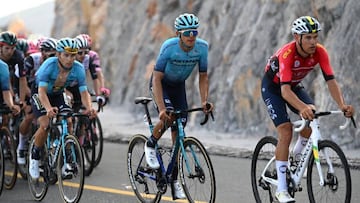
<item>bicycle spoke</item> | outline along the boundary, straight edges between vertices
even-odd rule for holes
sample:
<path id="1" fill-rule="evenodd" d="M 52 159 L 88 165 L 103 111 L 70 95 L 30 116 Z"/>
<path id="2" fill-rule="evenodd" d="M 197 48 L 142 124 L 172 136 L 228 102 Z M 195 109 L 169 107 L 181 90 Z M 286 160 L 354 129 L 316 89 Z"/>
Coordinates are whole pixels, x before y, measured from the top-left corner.
<path id="1" fill-rule="evenodd" d="M 158 191 L 157 185 L 155 179 L 156 175 L 156 171 L 147 166 L 146 161 L 144 155 L 144 145 L 147 140 L 145 136 L 141 135 L 135 135 L 132 139 L 129 144 L 127 161 L 128 167 L 128 171 L 131 184 L 136 196 L 142 202 L 157 202 L 157 199 L 159 199 L 160 194 Z"/>
<path id="2" fill-rule="evenodd" d="M 251 167 L 251 180 L 253 191 L 254 196 L 256 200 L 256 202 L 261 203 L 272 203 L 274 199 L 273 197 L 277 186 L 271 184 L 267 182 L 262 178 L 262 173 L 266 177 L 271 178 L 277 180 L 277 175 L 276 171 L 275 162 L 269 165 L 265 172 L 264 169 L 269 162 L 275 155 L 275 149 L 277 141 L 274 137 L 263 137 L 258 143 L 254 151 Z"/>
<path id="3" fill-rule="evenodd" d="M 319 143 L 320 157 L 320 161 L 322 173 L 324 180 L 324 185 L 319 185 L 320 181 L 318 171 L 315 164 L 313 156 L 310 159 L 308 171 L 308 178 L 307 183 L 309 192 L 309 196 L 310 202 L 335 202 L 350 202 L 351 196 L 351 182 L 350 173 L 347 161 L 341 149 L 334 143 L 330 141 L 322 141 Z M 331 164 L 330 168 L 325 158 L 325 150 Z"/>
<path id="4" fill-rule="evenodd" d="M 0 131 L 1 142 L 3 150 L 3 154 L 5 170 L 4 170 L 6 173 L 4 177 L 4 187 L 7 189 L 12 189 L 15 185 L 17 178 L 17 164 L 16 145 L 15 141 L 8 128 L 2 127 Z"/>
<path id="5" fill-rule="evenodd" d="M 40 167 L 39 167 L 41 172 L 40 173 L 40 178 L 38 179 L 32 179 L 30 175 L 28 174 L 28 183 L 30 191 L 35 200 L 40 201 L 44 198 L 47 192 L 48 187 L 47 175 L 48 171 L 47 157 L 47 150 L 45 146 L 44 148 L 44 156 L 42 156 Z M 34 137 L 33 137 L 30 142 L 28 153 L 30 155 L 34 145 Z M 28 173 L 28 169 L 27 172 Z"/>
<path id="6" fill-rule="evenodd" d="M 83 191 L 84 183 L 84 162 L 83 157 L 82 150 L 79 143 L 75 137 L 71 135 L 67 135 L 64 142 L 65 145 L 60 148 L 60 150 L 57 162 L 57 171 L 59 183 L 59 187 L 61 195 L 65 202 L 78 202 L 80 199 Z"/>
<path id="7" fill-rule="evenodd" d="M 211 161 L 205 149 L 200 142 L 196 139 L 192 137 L 187 137 L 184 142 L 185 154 L 180 153 L 179 160 L 179 168 L 180 176 L 184 190 L 190 202 L 197 201 L 211 202 L 215 202 L 216 186 L 214 173 Z"/>

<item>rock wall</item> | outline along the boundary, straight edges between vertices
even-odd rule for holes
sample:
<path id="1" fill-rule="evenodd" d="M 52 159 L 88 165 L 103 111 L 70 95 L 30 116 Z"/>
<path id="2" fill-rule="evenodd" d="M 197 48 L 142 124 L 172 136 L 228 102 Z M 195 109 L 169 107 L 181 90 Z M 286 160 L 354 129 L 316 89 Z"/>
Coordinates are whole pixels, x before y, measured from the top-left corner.
<path id="1" fill-rule="evenodd" d="M 160 47 L 162 42 L 175 34 L 173 27 L 174 19 L 180 14 L 186 12 L 195 13 L 200 19 L 200 37 L 208 41 L 210 45 L 209 55 L 210 99 L 216 106 L 216 122 L 206 126 L 212 130 L 236 133 L 240 136 L 258 136 L 276 134 L 260 95 L 260 82 L 267 58 L 284 43 L 292 40 L 290 29 L 292 21 L 301 15 L 310 15 L 318 18 L 324 28 L 320 35 L 320 41 L 328 50 L 336 76 L 343 90 L 346 101 L 354 105 L 356 109 L 360 109 L 359 90 L 357 86 L 360 71 L 358 67 L 360 43 L 359 37 L 360 3 L 356 0 L 343 1 L 339 0 L 255 0 L 249 1 L 227 0 L 129 0 L 125 1 L 111 0 L 82 0 L 78 1 L 64 0 L 57 0 L 55 25 L 53 31 L 54 36 L 74 36 L 79 33 L 88 32 L 96 42 L 94 49 L 98 50 L 102 58 L 103 69 L 107 79 L 107 85 L 113 89 L 111 105 L 123 105 L 140 115 L 141 109 L 133 104 L 133 99 L 137 96 L 148 96 L 148 81 Z M 333 139 L 342 145 L 352 148 L 360 146 L 359 130 L 351 127 L 341 132 L 337 130 L 337 125 L 344 121 L 340 118 L 332 117 L 323 121 L 325 136 Z M 321 71 L 316 70 L 304 81 L 304 85 L 314 97 L 319 110 L 327 110 L 337 108 L 327 92 L 326 82 L 322 79 Z M 195 71 L 187 83 L 189 104 L 199 106 L 197 73 Z"/>

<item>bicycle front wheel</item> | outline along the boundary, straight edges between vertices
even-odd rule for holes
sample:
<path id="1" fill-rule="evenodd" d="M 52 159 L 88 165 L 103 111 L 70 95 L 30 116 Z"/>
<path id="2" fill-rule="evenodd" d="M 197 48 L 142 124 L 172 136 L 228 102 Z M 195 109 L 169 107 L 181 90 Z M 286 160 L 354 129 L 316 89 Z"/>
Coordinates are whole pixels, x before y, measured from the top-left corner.
<path id="1" fill-rule="evenodd" d="M 3 126 L 0 130 L 0 136 L 2 141 L 1 142 L 3 150 L 5 171 L 6 173 L 4 179 L 4 185 L 5 189 L 12 189 L 15 185 L 17 178 L 17 163 L 16 144 L 14 138 L 11 134 L 8 128 L 4 127 Z"/>
<path id="2" fill-rule="evenodd" d="M 46 196 L 48 188 L 49 176 L 48 176 L 50 169 L 48 163 L 48 153 L 47 148 L 45 145 L 43 148 L 44 152 L 42 153 L 41 154 L 39 162 L 40 177 L 37 179 L 32 179 L 30 175 L 29 176 L 29 171 L 27 168 L 27 178 L 30 192 L 36 201 L 40 201 Z M 34 144 L 35 136 L 33 136 L 30 142 L 28 152 L 29 156 L 31 156 L 31 153 L 34 147 Z"/>
<path id="3" fill-rule="evenodd" d="M 274 196 L 276 189 L 276 187 L 265 181 L 262 177 L 262 175 L 266 166 L 269 162 L 275 155 L 275 150 L 277 143 L 277 139 L 273 137 L 268 136 L 262 138 L 257 144 L 254 151 L 252 159 L 251 168 L 251 180 L 253 192 L 255 199 L 257 203 L 272 203 L 274 200 Z M 277 179 L 277 174 L 276 169 L 275 162 L 272 162 L 267 168 L 264 174 L 268 177 L 273 179 Z"/>
<path id="4" fill-rule="evenodd" d="M 83 191 L 84 183 L 84 160 L 82 150 L 79 143 L 77 138 L 72 135 L 67 135 L 64 141 L 64 145 L 60 147 L 57 163 L 57 171 L 59 186 L 60 193 L 63 199 L 67 203 L 75 203 L 79 202 Z"/>
<path id="5" fill-rule="evenodd" d="M 216 185 L 215 176 L 212 164 L 209 156 L 206 150 L 199 140 L 193 137 L 186 137 L 184 140 L 184 151 L 180 150 L 179 154 L 178 159 L 180 178 L 182 185 L 189 202 L 207 202 L 211 203 L 215 202 L 216 194 Z"/>
<path id="6" fill-rule="evenodd" d="M 338 203 L 351 203 L 351 179 L 349 167 L 347 160 L 343 152 L 339 146 L 335 143 L 329 140 L 319 141 L 319 160 L 321 165 L 321 169 L 324 179 L 324 185 L 320 185 L 319 174 L 316 165 L 314 155 L 312 154 L 309 161 L 307 173 L 307 184 L 309 199 L 311 203 L 327 202 Z M 332 167 L 327 163 L 326 156 L 331 163 Z"/>
<path id="7" fill-rule="evenodd" d="M 157 187 L 157 180 L 156 182 L 157 171 L 150 168 L 147 164 L 145 158 L 144 146 L 147 139 L 144 135 L 137 134 L 133 136 L 129 143 L 128 151 L 127 156 L 127 160 L 128 172 L 131 185 L 134 192 L 140 202 L 145 203 L 153 203 L 158 202 L 161 198 L 161 194 Z"/>

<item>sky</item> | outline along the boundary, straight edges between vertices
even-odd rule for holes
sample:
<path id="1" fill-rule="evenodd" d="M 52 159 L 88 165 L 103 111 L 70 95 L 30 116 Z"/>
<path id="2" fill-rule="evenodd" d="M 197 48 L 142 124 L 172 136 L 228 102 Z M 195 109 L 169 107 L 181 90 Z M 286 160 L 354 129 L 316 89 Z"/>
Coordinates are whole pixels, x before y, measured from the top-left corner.
<path id="1" fill-rule="evenodd" d="M 3 17 L 7 16 L 14 13 L 34 7 L 35 7 L 44 3 L 50 2 L 56 0 L 10 0 L 6 2 L 6 6 L 4 5 L 0 6 L 0 18 Z"/>

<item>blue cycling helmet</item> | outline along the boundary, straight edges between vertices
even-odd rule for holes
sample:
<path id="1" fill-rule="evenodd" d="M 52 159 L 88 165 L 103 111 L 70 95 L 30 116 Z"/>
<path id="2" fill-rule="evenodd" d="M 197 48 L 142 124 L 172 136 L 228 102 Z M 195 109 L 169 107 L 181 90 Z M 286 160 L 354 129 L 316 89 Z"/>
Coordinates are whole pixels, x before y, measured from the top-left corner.
<path id="1" fill-rule="evenodd" d="M 56 47 L 56 51 L 59 52 L 66 52 L 72 54 L 77 54 L 79 48 L 77 43 L 75 39 L 66 37 L 67 38 L 63 38 L 59 40 L 58 41 Z"/>
<path id="2" fill-rule="evenodd" d="M 291 30 L 293 34 L 305 34 L 316 33 L 320 31 L 321 31 L 321 26 L 317 19 L 314 18 L 309 16 L 301 16 L 293 22 L 292 28 Z"/>
<path id="3" fill-rule="evenodd" d="M 174 26 L 177 31 L 187 29 L 197 29 L 199 26 L 199 19 L 193 14 L 186 13 L 182 14 L 175 19 Z"/>

